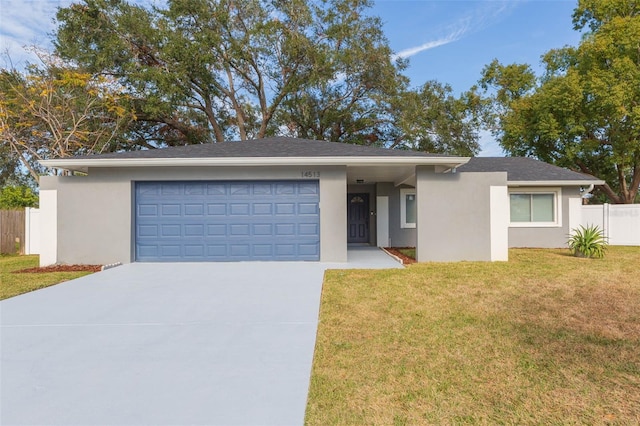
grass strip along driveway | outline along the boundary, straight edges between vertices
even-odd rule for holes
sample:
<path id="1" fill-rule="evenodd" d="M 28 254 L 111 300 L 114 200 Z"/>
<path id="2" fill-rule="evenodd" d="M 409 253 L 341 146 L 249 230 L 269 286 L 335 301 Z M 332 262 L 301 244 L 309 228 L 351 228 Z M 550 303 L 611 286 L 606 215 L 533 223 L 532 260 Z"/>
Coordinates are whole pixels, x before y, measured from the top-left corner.
<path id="1" fill-rule="evenodd" d="M 611 247 L 603 260 L 574 259 L 566 250 L 511 249 L 509 263 L 439 263 L 413 264 L 404 270 L 363 271 L 329 271 L 325 278 L 306 422 L 311 425 L 358 424 L 379 425 L 432 424 L 640 424 L 640 247 Z"/>
<path id="2" fill-rule="evenodd" d="M 46 287 L 55 284 L 77 278 L 92 273 L 87 271 L 75 272 L 60 272 L 38 273 L 13 273 L 24 269 L 37 268 L 39 256 L 30 255 L 32 256 L 0 256 L 0 300 L 6 299 L 14 296 Z"/>

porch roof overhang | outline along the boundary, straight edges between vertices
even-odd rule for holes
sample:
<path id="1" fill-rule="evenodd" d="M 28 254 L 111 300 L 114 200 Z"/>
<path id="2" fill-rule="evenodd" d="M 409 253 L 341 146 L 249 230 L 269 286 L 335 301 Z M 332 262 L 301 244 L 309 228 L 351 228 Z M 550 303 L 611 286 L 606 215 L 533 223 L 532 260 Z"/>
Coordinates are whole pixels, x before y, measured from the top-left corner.
<path id="1" fill-rule="evenodd" d="M 39 162 L 46 167 L 86 173 L 92 168 L 173 167 L 252 167 L 303 166 L 307 167 L 320 166 L 347 166 L 347 183 L 393 182 L 398 185 L 415 181 L 415 171 L 417 166 L 434 166 L 436 172 L 444 173 L 452 171 L 469 161 L 470 157 L 460 157 L 438 156 L 430 157 L 406 156 L 312 156 L 308 157 L 221 157 L 185 158 L 64 158 L 45 160 Z"/>

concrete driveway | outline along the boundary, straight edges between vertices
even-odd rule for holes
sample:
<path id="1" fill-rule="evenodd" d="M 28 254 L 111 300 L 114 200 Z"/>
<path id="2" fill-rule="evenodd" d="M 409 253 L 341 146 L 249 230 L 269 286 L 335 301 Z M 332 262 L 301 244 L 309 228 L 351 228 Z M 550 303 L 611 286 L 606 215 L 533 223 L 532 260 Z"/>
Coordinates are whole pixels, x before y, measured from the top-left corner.
<path id="1" fill-rule="evenodd" d="M 314 347 L 323 274 L 328 267 L 394 267 L 386 258 L 368 265 L 365 257 L 358 252 L 349 266 L 308 262 L 148 264 L 141 263 L 126 265 L 0 302 L 1 348 L 0 423 L 4 425 L 22 424 L 39 425 L 170 425 L 202 424 L 211 425 L 299 425 L 303 423 Z"/>

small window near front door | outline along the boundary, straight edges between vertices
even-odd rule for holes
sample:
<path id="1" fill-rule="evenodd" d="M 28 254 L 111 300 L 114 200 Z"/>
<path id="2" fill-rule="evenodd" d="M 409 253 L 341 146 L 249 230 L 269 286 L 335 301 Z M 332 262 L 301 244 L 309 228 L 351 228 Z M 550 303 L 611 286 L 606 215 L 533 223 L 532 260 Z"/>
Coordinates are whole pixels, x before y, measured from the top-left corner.
<path id="1" fill-rule="evenodd" d="M 415 189 L 400 189 L 401 197 L 401 203 L 400 201 L 401 209 L 401 228 L 416 228 L 417 208 L 417 199 Z"/>

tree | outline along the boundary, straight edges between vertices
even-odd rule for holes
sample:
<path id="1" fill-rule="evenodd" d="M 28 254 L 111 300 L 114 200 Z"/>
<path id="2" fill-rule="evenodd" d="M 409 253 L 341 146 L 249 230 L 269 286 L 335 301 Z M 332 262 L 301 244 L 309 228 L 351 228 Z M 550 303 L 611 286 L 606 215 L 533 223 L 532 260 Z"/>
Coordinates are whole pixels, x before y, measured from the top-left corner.
<path id="1" fill-rule="evenodd" d="M 458 98 L 453 96 L 451 87 L 434 81 L 430 81 L 415 90 L 406 92 L 400 97 L 396 109 L 397 113 L 396 124 L 397 129 L 394 145 L 403 148 L 435 153 L 446 153 L 451 155 L 470 156 L 476 155 L 480 148 L 478 141 L 479 137 L 477 131 L 480 125 L 481 101 L 478 96 L 471 92 L 465 93 Z"/>
<path id="2" fill-rule="evenodd" d="M 285 97 L 278 119 L 290 134 L 301 137 L 339 142 L 384 145 L 391 139 L 394 119 L 393 104 L 407 89 L 408 79 L 400 73 L 407 65 L 406 61 L 394 59 L 386 38 L 381 30 L 382 24 L 379 18 L 368 16 L 364 13 L 368 2 L 357 2 L 357 8 L 347 2 L 343 2 L 335 8 L 318 9 L 319 22 L 317 51 L 313 60 L 314 80 L 300 86 L 299 90 L 292 92 Z"/>
<path id="3" fill-rule="evenodd" d="M 10 185 L 0 189 L 0 209 L 18 209 L 28 207 L 37 207 L 38 203 L 38 197 L 31 188 L 25 185 Z"/>
<path id="4" fill-rule="evenodd" d="M 148 9 L 119 0 L 86 0 L 58 11 L 59 27 L 55 44 L 60 55 L 77 63 L 92 73 L 101 73 L 113 76 L 125 86 L 132 99 L 138 100 L 136 112 L 139 122 L 161 124 L 154 132 L 163 132 L 168 128 L 177 133 L 180 140 L 190 142 L 221 141 L 233 138 L 258 138 L 278 133 L 285 120 L 293 116 L 293 107 L 314 94 L 334 93 L 334 100 L 344 96 L 349 107 L 376 104 L 374 93 L 384 91 L 384 84 L 392 86 L 404 81 L 391 59 L 390 50 L 381 32 L 379 19 L 361 17 L 369 4 L 367 0 L 324 0 L 310 3 L 300 0 L 289 1 L 233 0 L 169 0 L 165 8 Z M 326 105 L 337 106 L 326 96 L 319 96 Z M 284 110 L 283 104 L 288 104 L 288 112 L 276 120 L 275 116 Z M 304 126 L 294 123 L 291 127 L 302 132 Z M 354 108 L 346 112 L 356 115 Z"/>
<path id="5" fill-rule="evenodd" d="M 218 142 L 231 139 L 259 138 L 276 134 L 341 142 L 387 146 L 400 145 L 423 149 L 450 150 L 454 138 L 459 148 L 467 137 L 470 148 L 459 152 L 477 152 L 477 137 L 459 102 L 455 106 L 449 90 L 431 85 L 428 100 L 425 87 L 419 95 L 408 89 L 408 80 L 402 73 L 407 61 L 395 58 L 383 33 L 380 19 L 369 14 L 370 0 L 168 0 L 163 6 L 147 8 L 121 0 L 84 0 L 57 11 L 58 26 L 55 42 L 57 53 L 91 73 L 111 76 L 125 88 L 137 118 L 131 137 L 160 144 Z M 404 113 L 417 117 L 424 112 L 438 120 L 438 124 L 427 123 L 431 132 L 445 132 L 436 143 L 406 143 L 417 134 L 417 127 L 398 127 Z M 422 106 L 411 109 L 402 108 L 403 100 L 410 98 Z M 450 112 L 428 113 L 425 108 L 449 108 Z M 466 122 L 457 129 L 455 121 L 462 117 Z"/>
<path id="6" fill-rule="evenodd" d="M 551 50 L 543 56 L 545 74 L 537 78 L 527 65 L 503 65 L 496 61 L 484 68 L 480 84 L 487 91 L 494 89 L 489 104 L 493 130 L 505 151 L 512 155 L 527 155 L 599 177 L 607 182 L 600 189 L 613 203 L 632 203 L 637 197 L 640 184 L 640 81 L 640 3 L 623 0 L 580 0 L 573 16 L 574 28 L 578 30 L 589 29 L 579 46 Z"/>
<path id="7" fill-rule="evenodd" d="M 17 175 L 18 163 L 37 181 L 42 170 L 37 160 L 114 151 L 122 147 L 122 133 L 133 117 L 127 109 L 120 104 L 123 97 L 117 85 L 109 77 L 99 76 L 95 77 L 60 62 L 53 56 L 40 56 L 44 60 L 42 66 L 31 65 L 23 72 L 13 69 L 0 69 L 0 148 L 8 154 L 2 165 L 4 173 Z"/>

